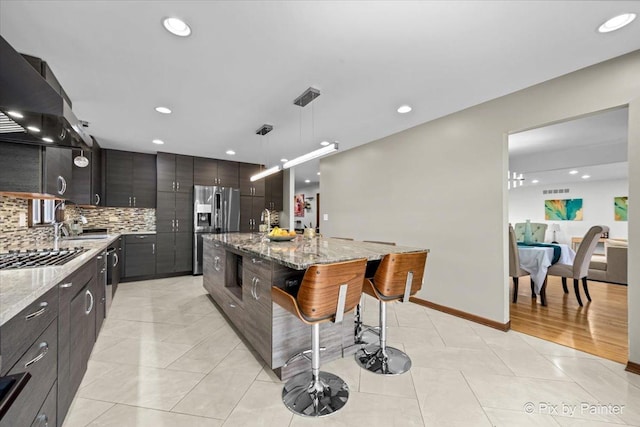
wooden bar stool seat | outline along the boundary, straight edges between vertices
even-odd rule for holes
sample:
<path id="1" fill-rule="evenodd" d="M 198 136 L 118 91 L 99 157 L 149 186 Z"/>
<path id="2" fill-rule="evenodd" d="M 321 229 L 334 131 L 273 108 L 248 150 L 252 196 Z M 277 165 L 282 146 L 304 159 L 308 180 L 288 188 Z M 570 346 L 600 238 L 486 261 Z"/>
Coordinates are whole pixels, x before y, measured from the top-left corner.
<path id="1" fill-rule="evenodd" d="M 372 279 L 365 279 L 362 291 L 379 300 L 379 344 L 372 344 L 362 348 L 356 352 L 355 359 L 361 367 L 375 373 L 387 375 L 395 375 L 404 373 L 410 369 L 411 363 L 410 357 L 400 350 L 386 345 L 386 304 L 395 301 L 408 302 L 410 297 L 421 289 L 427 255 L 427 251 L 385 255 Z"/>
<path id="2" fill-rule="evenodd" d="M 320 323 L 329 322 L 339 323 L 343 320 L 344 314 L 354 309 L 360 300 L 367 259 L 328 264 L 313 265 L 306 270 L 296 298 L 278 287 L 272 287 L 272 297 L 273 301 L 312 327 L 311 371 L 302 373 L 290 379 L 283 388 L 282 397 L 285 406 L 295 414 L 311 417 L 317 417 L 329 415 L 340 409 L 346 404 L 349 394 L 348 386 L 340 377 L 320 370 Z"/>

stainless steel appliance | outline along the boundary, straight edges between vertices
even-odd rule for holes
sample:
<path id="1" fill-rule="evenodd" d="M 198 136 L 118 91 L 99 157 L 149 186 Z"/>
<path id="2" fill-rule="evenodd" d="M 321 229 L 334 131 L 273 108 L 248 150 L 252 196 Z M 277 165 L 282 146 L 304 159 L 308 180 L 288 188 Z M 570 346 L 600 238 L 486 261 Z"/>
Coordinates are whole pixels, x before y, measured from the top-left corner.
<path id="1" fill-rule="evenodd" d="M 62 265 L 86 251 L 81 247 L 74 248 L 31 250 L 17 250 L 6 253 L 0 254 L 0 270 L 5 269 L 17 269 L 48 266 L 57 266 Z"/>
<path id="2" fill-rule="evenodd" d="M 208 186 L 195 185 L 194 190 L 194 241 L 193 274 L 196 275 L 202 274 L 202 239 L 203 235 L 210 233 L 219 233 L 238 232 L 240 225 L 240 199 L 239 190 L 228 187 Z"/>

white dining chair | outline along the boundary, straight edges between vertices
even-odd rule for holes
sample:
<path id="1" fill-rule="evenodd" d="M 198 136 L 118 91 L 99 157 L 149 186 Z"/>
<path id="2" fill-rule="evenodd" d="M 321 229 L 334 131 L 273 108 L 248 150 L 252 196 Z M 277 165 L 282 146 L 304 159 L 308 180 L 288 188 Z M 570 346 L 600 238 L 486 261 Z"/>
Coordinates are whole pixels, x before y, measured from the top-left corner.
<path id="1" fill-rule="evenodd" d="M 566 281 L 567 277 L 573 278 L 574 284 L 574 289 L 579 306 L 583 306 L 580 294 L 579 285 L 580 280 L 582 280 L 584 292 L 589 302 L 591 299 L 588 289 L 587 278 L 591 258 L 599 239 L 603 232 L 609 232 L 609 227 L 598 225 L 590 228 L 585 235 L 577 251 L 573 264 L 563 264 L 557 263 L 549 267 L 547 274 L 553 276 L 560 276 L 562 279 L 563 292 L 568 294 L 568 290 Z"/>
<path id="2" fill-rule="evenodd" d="M 514 229 L 510 224 L 509 226 L 509 276 L 512 277 L 514 288 L 513 303 L 517 302 L 519 278 L 525 276 L 529 275 L 531 274 L 520 267 L 520 261 Z M 531 286 L 534 297 L 535 295 L 533 281 L 531 281 Z"/>

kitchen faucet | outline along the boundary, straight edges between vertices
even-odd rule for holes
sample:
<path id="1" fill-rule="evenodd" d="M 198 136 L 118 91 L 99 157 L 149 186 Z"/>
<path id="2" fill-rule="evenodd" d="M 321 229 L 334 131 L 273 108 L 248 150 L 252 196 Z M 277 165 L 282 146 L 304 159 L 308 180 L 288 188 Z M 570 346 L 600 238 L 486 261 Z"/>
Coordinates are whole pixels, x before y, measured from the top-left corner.
<path id="1" fill-rule="evenodd" d="M 66 200 L 62 200 L 54 205 L 53 212 L 54 239 L 54 242 L 57 244 L 61 237 L 61 231 L 68 237 L 68 231 L 64 227 L 64 220 L 58 222 L 56 219 L 56 213 L 58 209 L 62 207 L 63 211 L 65 206 Z"/>
<path id="2" fill-rule="evenodd" d="M 262 212 L 261 215 L 261 221 L 266 224 L 266 233 L 269 233 L 271 229 L 271 214 L 270 210 L 265 208 Z M 266 218 L 266 223 L 265 221 Z"/>

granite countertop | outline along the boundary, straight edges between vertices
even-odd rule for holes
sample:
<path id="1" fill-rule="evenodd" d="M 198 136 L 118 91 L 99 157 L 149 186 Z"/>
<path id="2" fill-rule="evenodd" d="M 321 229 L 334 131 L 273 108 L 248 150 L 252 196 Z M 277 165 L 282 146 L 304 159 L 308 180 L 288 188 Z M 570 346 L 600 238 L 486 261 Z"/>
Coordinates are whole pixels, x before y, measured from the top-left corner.
<path id="1" fill-rule="evenodd" d="M 80 246 L 88 250 L 62 266 L 53 266 L 0 271 L 0 326 L 5 323 L 76 270 L 105 249 L 121 235 L 118 234 L 109 234 L 106 238 L 75 240 L 59 240 L 58 248 L 78 247 Z M 53 241 L 39 243 L 39 248 L 55 248 Z"/>
<path id="2" fill-rule="evenodd" d="M 253 254 L 297 270 L 303 270 L 314 264 L 332 263 L 361 258 L 365 258 L 370 261 L 380 259 L 388 253 L 402 253 L 422 251 L 429 249 L 401 246 L 392 246 L 383 244 L 319 237 L 305 239 L 299 235 L 292 241 L 274 242 L 267 240 L 263 235 L 256 233 L 231 233 L 227 234 L 207 234 L 202 237 L 206 240 L 219 241 L 232 248 Z"/>

